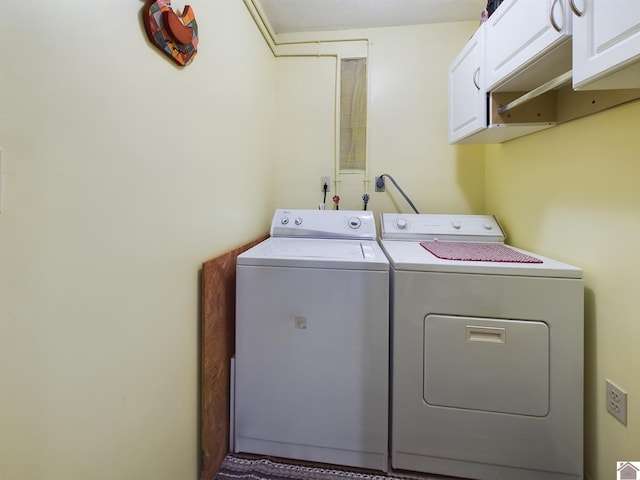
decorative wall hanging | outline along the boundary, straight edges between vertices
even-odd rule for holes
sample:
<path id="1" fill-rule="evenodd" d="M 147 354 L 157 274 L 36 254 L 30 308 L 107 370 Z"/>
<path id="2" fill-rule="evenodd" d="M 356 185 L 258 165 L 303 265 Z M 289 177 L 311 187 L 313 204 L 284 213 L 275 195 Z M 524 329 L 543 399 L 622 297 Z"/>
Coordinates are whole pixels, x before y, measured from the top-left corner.
<path id="1" fill-rule="evenodd" d="M 143 12 L 143 22 L 148 36 L 151 42 L 181 66 L 186 66 L 190 64 L 197 54 L 198 38 L 198 30 L 194 12 L 189 5 L 185 6 L 182 15 L 176 14 L 172 9 L 170 0 L 149 0 L 145 5 Z"/>

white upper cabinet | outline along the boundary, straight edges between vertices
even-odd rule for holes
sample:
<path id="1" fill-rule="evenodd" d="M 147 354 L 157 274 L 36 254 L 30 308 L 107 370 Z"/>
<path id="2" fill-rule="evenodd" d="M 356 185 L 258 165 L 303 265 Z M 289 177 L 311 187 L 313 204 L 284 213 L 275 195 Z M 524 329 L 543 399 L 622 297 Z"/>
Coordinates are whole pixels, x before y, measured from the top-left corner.
<path id="1" fill-rule="evenodd" d="M 485 40 L 486 50 L 485 84 L 488 91 L 507 90 L 514 91 L 531 89 L 571 69 L 571 47 L 572 17 L 567 0 L 509 0 L 502 3 L 485 24 L 486 34 Z"/>
<path id="2" fill-rule="evenodd" d="M 539 111 L 525 111 L 524 115 L 515 115 L 507 120 L 499 117 L 495 110 L 497 106 L 492 95 L 488 95 L 487 90 L 484 85 L 484 28 L 479 28 L 452 63 L 449 72 L 449 143 L 499 143 L 546 128 L 553 126 L 554 120 L 546 109 Z"/>
<path id="3" fill-rule="evenodd" d="M 499 143 L 640 98 L 640 0 L 505 0 L 481 26 L 453 62 L 449 72 L 449 143 Z M 607 91 L 584 93 L 574 91 L 569 84 L 572 77 L 574 89 Z"/>
<path id="4" fill-rule="evenodd" d="M 484 28 L 479 28 L 453 62 L 449 71 L 449 143 L 454 143 L 479 131 L 487 126 L 486 114 L 487 110 L 486 93 L 484 86 L 484 76 L 481 70 L 484 58 L 483 42 L 484 38 Z"/>
<path id="5" fill-rule="evenodd" d="M 574 11 L 573 72 L 573 86 L 577 89 L 613 89 L 640 88 L 640 2 L 636 0 L 570 0 L 570 5 Z"/>

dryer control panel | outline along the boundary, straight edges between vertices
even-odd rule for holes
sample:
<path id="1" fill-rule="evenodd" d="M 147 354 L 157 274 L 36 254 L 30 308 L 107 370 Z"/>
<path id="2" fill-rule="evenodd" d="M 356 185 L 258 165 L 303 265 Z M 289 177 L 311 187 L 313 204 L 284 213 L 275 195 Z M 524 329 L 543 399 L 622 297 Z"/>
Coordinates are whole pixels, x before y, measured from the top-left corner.
<path id="1" fill-rule="evenodd" d="M 403 240 L 407 241 L 414 240 L 420 241 L 431 240 L 453 241 L 504 242 L 505 236 L 495 217 L 491 215 L 458 215 L 436 214 L 397 214 L 381 213 L 381 239 L 386 240 Z"/>
<path id="2" fill-rule="evenodd" d="M 302 237 L 311 238 L 375 240 L 376 234 L 375 220 L 372 211 L 328 210 L 277 209 L 273 218 L 270 231 L 271 237 Z"/>

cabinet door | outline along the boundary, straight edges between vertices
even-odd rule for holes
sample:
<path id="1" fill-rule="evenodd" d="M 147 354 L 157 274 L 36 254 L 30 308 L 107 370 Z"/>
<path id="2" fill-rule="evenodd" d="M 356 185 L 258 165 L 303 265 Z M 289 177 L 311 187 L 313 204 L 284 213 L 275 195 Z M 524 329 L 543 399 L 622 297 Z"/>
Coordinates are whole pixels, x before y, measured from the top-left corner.
<path id="1" fill-rule="evenodd" d="M 486 61 L 485 84 L 488 91 L 492 91 L 497 86 L 571 38 L 571 17 L 567 0 L 512 0 L 508 2 L 503 2 L 486 23 L 485 43 L 486 47 Z M 571 68 L 568 59 L 565 72 Z M 534 88 L 545 82 L 535 79 L 541 83 L 530 88 Z"/>
<path id="2" fill-rule="evenodd" d="M 480 27 L 451 65 L 449 72 L 449 142 L 454 143 L 479 131 L 487 126 L 486 109 L 486 93 L 481 66 L 483 62 L 483 38 L 484 28 Z"/>
<path id="3" fill-rule="evenodd" d="M 640 7 L 637 0 L 571 0 L 577 15 L 574 16 L 573 66 L 573 78 L 574 88 L 640 88 L 640 82 L 640 17 Z M 614 71 L 616 75 L 610 76 Z"/>

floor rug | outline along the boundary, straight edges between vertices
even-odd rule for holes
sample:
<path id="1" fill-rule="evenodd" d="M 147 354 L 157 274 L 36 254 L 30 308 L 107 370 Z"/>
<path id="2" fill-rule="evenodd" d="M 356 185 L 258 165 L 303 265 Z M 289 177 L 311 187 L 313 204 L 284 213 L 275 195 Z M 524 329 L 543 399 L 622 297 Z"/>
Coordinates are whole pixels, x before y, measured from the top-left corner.
<path id="1" fill-rule="evenodd" d="M 233 454 L 229 454 L 224 459 L 214 480 L 454 480 L 447 477 L 433 476 L 403 476 L 392 473 L 388 474 L 378 474 L 354 469 L 350 470 L 346 468 L 330 468 L 326 466 L 308 465 L 300 463 L 294 463 L 262 457 L 256 457 Z"/>

